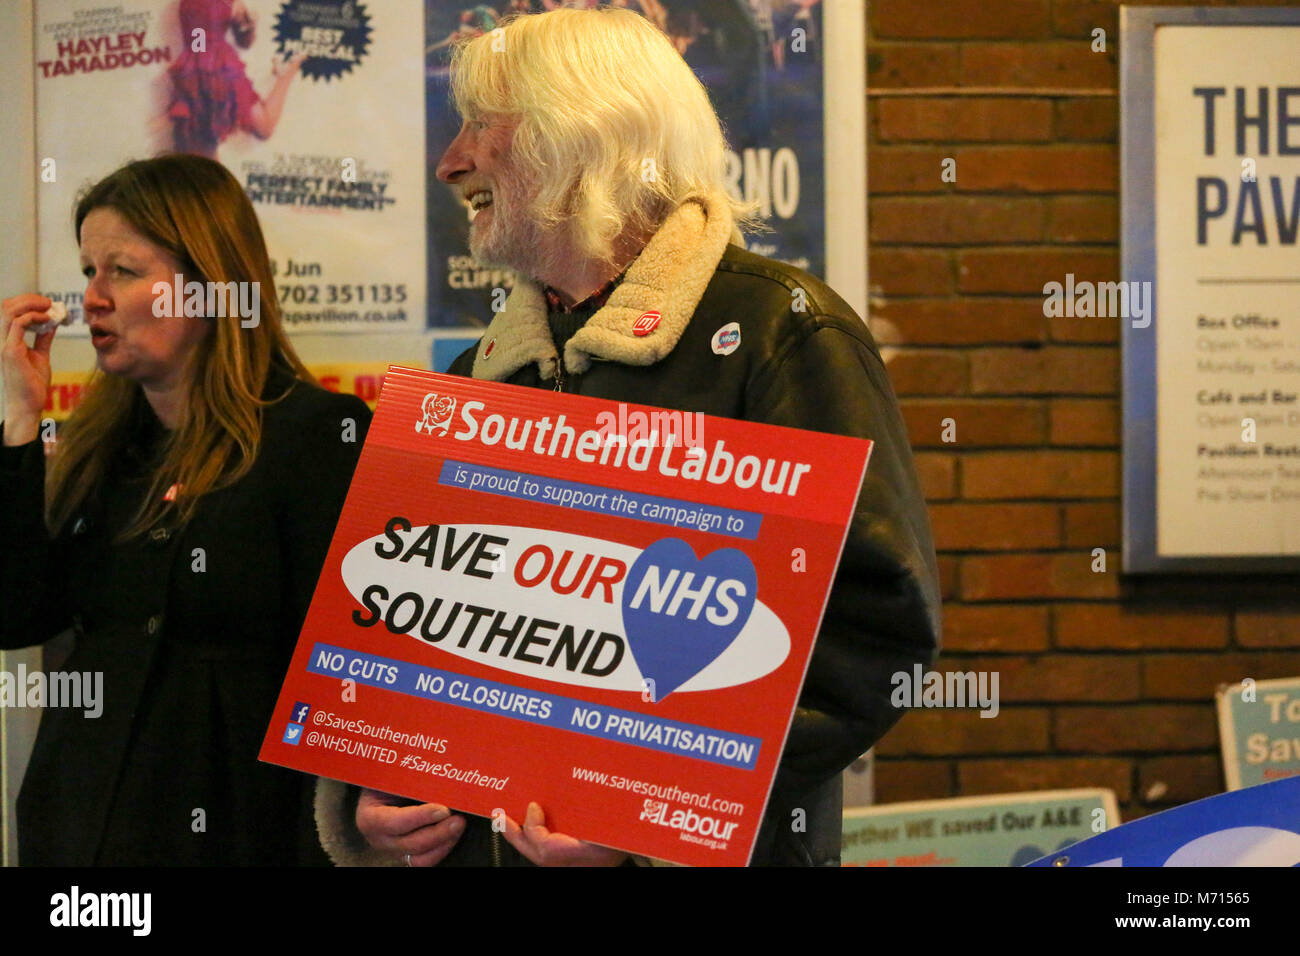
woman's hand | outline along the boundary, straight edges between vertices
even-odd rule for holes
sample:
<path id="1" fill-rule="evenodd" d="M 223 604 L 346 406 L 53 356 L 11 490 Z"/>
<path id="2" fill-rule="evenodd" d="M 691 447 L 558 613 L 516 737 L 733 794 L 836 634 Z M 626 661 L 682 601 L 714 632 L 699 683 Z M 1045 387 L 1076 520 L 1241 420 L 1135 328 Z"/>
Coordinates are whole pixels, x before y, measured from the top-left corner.
<path id="1" fill-rule="evenodd" d="M 50 348 L 58 326 L 37 335 L 33 346 L 27 347 L 25 336 L 28 327 L 49 321 L 48 309 L 54 304 L 48 297 L 29 292 L 3 300 L 0 304 L 0 340 L 2 344 L 0 367 L 3 377 L 5 418 L 4 445 L 21 445 L 38 438 L 41 414 L 45 406 L 51 379 Z"/>
<path id="2" fill-rule="evenodd" d="M 463 816 L 451 814 L 447 807 L 435 804 L 409 804 L 405 798 L 363 788 L 356 811 L 356 825 L 369 844 L 377 849 L 402 856 L 412 866 L 436 866 L 450 853 L 465 830 L 466 821 Z"/>
<path id="3" fill-rule="evenodd" d="M 504 837 L 513 847 L 532 862 L 540 866 L 618 866 L 628 859 L 627 853 L 550 831 L 545 827 L 545 815 L 539 804 L 532 802 L 528 807 L 524 825 L 520 826 L 506 816 Z"/>
<path id="4" fill-rule="evenodd" d="M 290 79 L 299 72 L 303 62 L 307 58 L 307 54 L 301 52 L 286 58 L 274 57 L 272 63 L 272 75 L 277 79 L 283 78 L 286 80 Z"/>

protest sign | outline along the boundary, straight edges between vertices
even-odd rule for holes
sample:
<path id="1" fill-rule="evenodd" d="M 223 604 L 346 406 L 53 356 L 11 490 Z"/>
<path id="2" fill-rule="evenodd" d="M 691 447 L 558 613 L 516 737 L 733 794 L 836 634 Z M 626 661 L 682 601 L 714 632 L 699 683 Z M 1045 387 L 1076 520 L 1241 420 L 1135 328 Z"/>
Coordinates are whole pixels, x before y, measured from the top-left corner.
<path id="1" fill-rule="evenodd" d="M 1300 677 L 1274 680 L 1248 681 L 1220 688 L 1216 694 L 1221 744 L 1227 788 L 1233 790 L 1300 774 Z"/>
<path id="2" fill-rule="evenodd" d="M 749 859 L 865 470 L 870 442 L 393 367 L 389 373 L 263 749 L 262 760 L 487 816 L 522 819 L 529 801 L 541 803 L 551 830 L 647 856 L 690 864 L 743 864 Z"/>
<path id="3" fill-rule="evenodd" d="M 1077 789 L 1006 794 L 890 804 L 846 810 L 844 814 L 841 857 L 844 866 L 1019 866 L 1116 825 L 1119 818 L 1114 792 L 1107 789 Z"/>

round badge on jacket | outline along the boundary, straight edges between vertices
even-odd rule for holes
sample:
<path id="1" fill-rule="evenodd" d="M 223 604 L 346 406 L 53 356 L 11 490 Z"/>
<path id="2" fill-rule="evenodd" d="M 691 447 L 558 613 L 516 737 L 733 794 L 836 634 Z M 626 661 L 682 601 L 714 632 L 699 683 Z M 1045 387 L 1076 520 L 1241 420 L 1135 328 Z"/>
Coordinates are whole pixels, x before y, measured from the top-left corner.
<path id="1" fill-rule="evenodd" d="M 734 321 L 719 328 L 713 335 L 711 341 L 711 346 L 713 353 L 721 355 L 728 355 L 736 351 L 741 342 L 741 334 L 739 325 Z"/>

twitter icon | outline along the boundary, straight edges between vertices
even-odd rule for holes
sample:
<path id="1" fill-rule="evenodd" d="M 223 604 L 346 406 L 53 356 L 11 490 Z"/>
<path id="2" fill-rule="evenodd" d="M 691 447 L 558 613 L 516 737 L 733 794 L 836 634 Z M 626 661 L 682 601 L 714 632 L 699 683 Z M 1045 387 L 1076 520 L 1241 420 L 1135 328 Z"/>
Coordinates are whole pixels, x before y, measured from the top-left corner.
<path id="1" fill-rule="evenodd" d="M 302 724 L 290 722 L 287 725 L 282 741 L 291 745 L 297 745 L 301 742 L 303 729 L 304 729 Z"/>

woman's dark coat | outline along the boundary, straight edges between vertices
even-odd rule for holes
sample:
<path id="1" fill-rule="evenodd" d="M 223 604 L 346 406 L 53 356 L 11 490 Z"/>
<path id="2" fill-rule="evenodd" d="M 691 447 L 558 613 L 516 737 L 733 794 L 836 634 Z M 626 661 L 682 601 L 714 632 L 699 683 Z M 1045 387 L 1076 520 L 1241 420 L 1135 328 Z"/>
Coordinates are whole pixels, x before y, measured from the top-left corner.
<path id="1" fill-rule="evenodd" d="M 149 463 L 166 432 L 143 402 L 134 423 L 133 440 L 93 498 L 50 541 L 42 520 L 44 465 L 41 442 L 0 450 L 0 649 L 39 645 L 71 627 L 76 647 L 60 671 L 102 672 L 102 715 L 90 719 L 81 709 L 46 708 L 18 800 L 19 856 L 23 865 L 325 864 L 311 818 L 309 777 L 256 759 L 350 481 L 371 414 L 361 400 L 293 380 L 285 368 L 275 366 L 263 397 L 288 396 L 264 409 L 262 443 L 252 469 L 236 484 L 203 497 L 191 522 L 179 530 L 164 523 L 132 543 L 114 544 L 111 537 L 130 520 L 147 486 Z"/>

